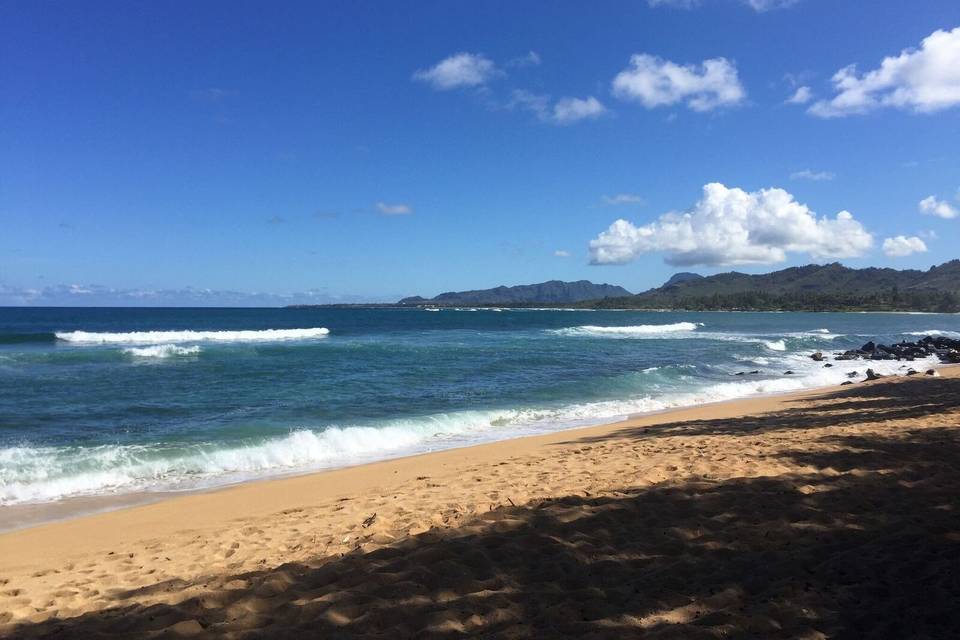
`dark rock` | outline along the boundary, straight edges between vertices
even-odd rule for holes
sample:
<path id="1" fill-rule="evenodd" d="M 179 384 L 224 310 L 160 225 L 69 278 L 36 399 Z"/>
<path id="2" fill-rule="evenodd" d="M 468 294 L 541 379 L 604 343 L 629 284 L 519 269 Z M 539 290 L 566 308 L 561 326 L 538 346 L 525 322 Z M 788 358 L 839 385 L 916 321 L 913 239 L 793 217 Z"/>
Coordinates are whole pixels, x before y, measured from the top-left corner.
<path id="1" fill-rule="evenodd" d="M 934 369 L 928 369 L 925 373 L 925 375 L 930 376 L 937 376 L 938 372 Z"/>
<path id="2" fill-rule="evenodd" d="M 795 372 L 791 370 L 788 370 L 784 372 L 784 375 L 795 375 Z"/>
<path id="3" fill-rule="evenodd" d="M 880 379 L 884 376 L 873 371 L 873 369 L 867 369 L 866 374 L 866 379 L 870 381 Z"/>
<path id="4" fill-rule="evenodd" d="M 829 368 L 833 367 L 833 364 L 829 363 L 823 364 L 824 368 Z"/>
<path id="5" fill-rule="evenodd" d="M 919 374 L 917 373 L 919 372 L 914 369 L 910 368 L 906 373 L 907 376 L 911 376 Z"/>
<path id="6" fill-rule="evenodd" d="M 872 352 L 876 350 L 876 346 L 873 341 L 869 341 L 860 348 L 860 351 L 867 352 Z"/>
<path id="7" fill-rule="evenodd" d="M 822 352 L 818 351 L 817 351 L 810 356 L 812 360 L 817 361 L 822 361 L 824 360 L 824 356 Z"/>
<path id="8" fill-rule="evenodd" d="M 842 382 L 840 386 L 852 385 L 853 383 L 852 381 L 848 380 L 843 382 Z"/>
<path id="9" fill-rule="evenodd" d="M 850 378 L 855 378 L 859 376 L 859 373 L 856 371 L 852 371 L 847 373 L 847 377 Z"/>

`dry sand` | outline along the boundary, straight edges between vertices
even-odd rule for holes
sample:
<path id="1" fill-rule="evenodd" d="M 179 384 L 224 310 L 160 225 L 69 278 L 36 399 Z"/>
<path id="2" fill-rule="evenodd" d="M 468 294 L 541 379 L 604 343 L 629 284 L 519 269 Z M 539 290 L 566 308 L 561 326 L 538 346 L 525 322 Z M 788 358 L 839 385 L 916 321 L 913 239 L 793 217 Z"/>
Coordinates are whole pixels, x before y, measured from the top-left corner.
<path id="1" fill-rule="evenodd" d="M 307 476 L 254 483 L 0 535 L 0 635 L 15 637 L 388 637 L 668 637 L 687 638 L 958 637 L 960 626 L 960 370 L 949 368 L 939 378 L 915 377 L 676 411 L 615 424 L 414 457 Z"/>

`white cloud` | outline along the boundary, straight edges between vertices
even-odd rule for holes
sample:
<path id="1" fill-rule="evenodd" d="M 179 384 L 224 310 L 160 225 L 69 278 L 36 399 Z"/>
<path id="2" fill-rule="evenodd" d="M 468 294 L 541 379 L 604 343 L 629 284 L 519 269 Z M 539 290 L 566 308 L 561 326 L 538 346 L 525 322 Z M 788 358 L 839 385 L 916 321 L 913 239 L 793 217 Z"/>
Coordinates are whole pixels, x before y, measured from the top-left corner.
<path id="1" fill-rule="evenodd" d="M 592 264 L 624 264 L 649 251 L 667 253 L 666 262 L 674 266 L 709 265 L 767 264 L 785 261 L 787 252 L 807 253 L 815 259 L 853 257 L 862 255 L 873 246 L 873 237 L 848 211 L 841 211 L 833 218 L 817 217 L 808 207 L 797 202 L 792 195 L 783 189 L 773 188 L 750 192 L 716 183 L 704 185 L 702 199 L 688 212 L 671 212 L 644 226 L 637 226 L 623 219 L 618 220 L 589 244 Z"/>
<path id="2" fill-rule="evenodd" d="M 763 12 L 776 9 L 786 8 L 795 4 L 800 0 L 740 0 L 746 5 L 758 12 Z M 658 7 L 663 6 L 680 9 L 692 9 L 701 5 L 702 0 L 647 0 L 649 7 Z"/>
<path id="3" fill-rule="evenodd" d="M 809 102 L 813 99 L 813 94 L 811 88 L 808 86 L 799 86 L 796 90 L 785 102 L 789 104 L 805 104 Z"/>
<path id="4" fill-rule="evenodd" d="M 449 56 L 430 68 L 416 71 L 413 75 L 414 80 L 421 81 L 431 85 L 435 90 L 449 90 L 458 88 L 473 87 L 485 84 L 501 73 L 493 62 L 481 54 L 475 54 L 463 52 Z"/>
<path id="5" fill-rule="evenodd" d="M 569 124 L 586 119 L 594 119 L 601 116 L 606 112 L 606 108 L 595 97 L 591 96 L 584 99 L 571 97 L 565 97 L 560 99 L 554 104 L 551 119 L 555 124 Z"/>
<path id="6" fill-rule="evenodd" d="M 644 203 L 644 201 L 642 197 L 636 194 L 626 193 L 618 193 L 617 195 L 611 196 L 604 195 L 602 198 L 605 204 L 613 206 L 628 205 L 640 205 Z"/>
<path id="7" fill-rule="evenodd" d="M 836 176 L 833 172 L 821 171 L 813 171 L 809 169 L 793 172 L 790 176 L 791 180 L 829 181 L 834 180 Z"/>
<path id="8" fill-rule="evenodd" d="M 722 57 L 705 60 L 699 65 L 682 65 L 647 54 L 634 54 L 630 60 L 630 66 L 615 77 L 612 83 L 612 90 L 615 96 L 623 100 L 636 101 L 648 108 L 673 105 L 682 102 L 695 111 L 708 111 L 718 107 L 736 105 L 744 100 L 746 93 L 739 80 L 736 67 L 733 63 Z"/>
<path id="9" fill-rule="evenodd" d="M 544 94 L 537 94 L 524 90 L 513 90 L 511 101 L 506 106 L 511 109 L 518 108 L 531 112 L 541 121 L 559 125 L 571 124 L 584 119 L 593 119 L 601 116 L 608 110 L 597 99 L 591 96 L 583 99 L 579 98 L 567 97 L 560 98 L 556 103 L 551 103 L 551 96 Z"/>
<path id="10" fill-rule="evenodd" d="M 691 9 L 696 7 L 700 4 L 700 0 L 647 0 L 650 7 L 658 7 L 663 6 L 681 9 Z"/>
<path id="11" fill-rule="evenodd" d="M 838 71 L 831 79 L 838 94 L 831 99 L 818 101 L 808 109 L 811 114 L 825 118 L 861 114 L 882 107 L 891 107 L 926 113 L 937 111 L 960 105 L 960 26 L 950 31 L 937 30 L 922 40 L 920 49 L 905 49 L 898 56 L 884 58 L 879 68 L 860 75 L 853 64 Z"/>
<path id="12" fill-rule="evenodd" d="M 947 202 L 939 199 L 932 195 L 918 202 L 918 207 L 921 213 L 932 215 L 945 219 L 952 219 L 957 217 L 960 213 L 954 206 Z"/>
<path id="13" fill-rule="evenodd" d="M 746 3 L 757 12 L 764 12 L 777 9 L 787 8 L 796 4 L 800 0 L 745 0 Z"/>
<path id="14" fill-rule="evenodd" d="M 901 235 L 894 237 L 886 238 L 883 242 L 882 248 L 885 255 L 889 257 L 903 257 L 916 253 L 927 252 L 927 247 L 923 240 L 916 236 L 908 237 Z"/>
<path id="15" fill-rule="evenodd" d="M 401 203 L 389 204 L 381 201 L 376 204 L 376 206 L 380 213 L 387 215 L 406 215 L 414 213 L 412 207 L 406 204 Z"/>
<path id="16" fill-rule="evenodd" d="M 542 60 L 539 54 L 534 51 L 529 51 L 526 55 L 515 58 L 511 60 L 507 63 L 507 66 L 512 67 L 520 68 L 534 66 L 538 66 L 541 64 Z"/>
<path id="17" fill-rule="evenodd" d="M 556 250 L 553 254 L 555 257 L 566 258 L 570 256 L 569 252 L 565 250 Z"/>

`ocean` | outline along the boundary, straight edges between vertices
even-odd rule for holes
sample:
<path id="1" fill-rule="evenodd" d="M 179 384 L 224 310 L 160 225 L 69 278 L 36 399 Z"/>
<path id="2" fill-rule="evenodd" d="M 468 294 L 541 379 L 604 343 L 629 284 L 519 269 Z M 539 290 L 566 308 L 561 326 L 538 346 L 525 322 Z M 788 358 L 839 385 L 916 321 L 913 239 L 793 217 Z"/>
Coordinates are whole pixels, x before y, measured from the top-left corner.
<path id="1" fill-rule="evenodd" d="M 0 308 L 0 520 L 6 507 L 103 496 L 148 495 L 201 489 L 271 476 L 305 472 L 612 421 L 637 413 L 836 384 L 869 366 L 885 374 L 905 373 L 906 363 L 849 361 L 827 367 L 808 358 L 813 351 L 831 352 L 858 347 L 868 340 L 887 342 L 933 334 L 960 336 L 960 319 L 957 315 L 837 313 L 712 313 L 482 309 L 129 309 Z"/>

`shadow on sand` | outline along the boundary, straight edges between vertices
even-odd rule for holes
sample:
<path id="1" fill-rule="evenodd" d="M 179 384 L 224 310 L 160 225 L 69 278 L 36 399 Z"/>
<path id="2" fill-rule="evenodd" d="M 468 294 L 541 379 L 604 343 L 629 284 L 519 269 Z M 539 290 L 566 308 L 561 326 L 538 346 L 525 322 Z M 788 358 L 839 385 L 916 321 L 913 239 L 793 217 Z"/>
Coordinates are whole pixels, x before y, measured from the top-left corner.
<path id="1" fill-rule="evenodd" d="M 458 637 L 699 638 L 946 638 L 960 635 L 960 443 L 954 410 L 960 407 L 960 380 L 939 379 L 877 384 L 832 392 L 828 404 L 737 421 L 695 421 L 621 432 L 614 437 L 654 438 L 664 434 L 751 434 L 782 429 L 806 429 L 849 421 L 934 416 L 935 426 L 906 430 L 890 438 L 833 436 L 819 438 L 830 450 L 786 450 L 779 455 L 817 471 L 772 477 L 665 483 L 640 489 L 629 485 L 602 497 L 571 496 L 493 511 L 461 528 L 430 531 L 387 548 L 231 576 L 209 576 L 205 594 L 173 605 L 141 605 L 135 599 L 153 592 L 178 592 L 186 583 L 171 582 L 119 595 L 113 608 L 80 616 L 17 627 L 14 635 L 80 638 L 190 634 L 206 637 L 313 637 L 454 638 Z"/>

